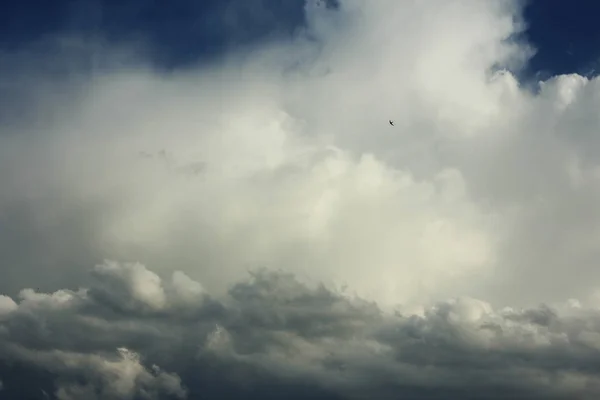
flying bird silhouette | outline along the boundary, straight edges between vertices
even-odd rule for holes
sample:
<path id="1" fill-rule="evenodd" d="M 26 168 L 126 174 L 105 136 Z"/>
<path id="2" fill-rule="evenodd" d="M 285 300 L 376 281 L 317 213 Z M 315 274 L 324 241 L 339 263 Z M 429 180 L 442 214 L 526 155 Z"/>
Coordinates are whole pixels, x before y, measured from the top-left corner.
<path id="1" fill-rule="evenodd" d="M 394 122 L 391 120 L 389 120 L 389 124 L 392 126 L 394 126 Z"/>

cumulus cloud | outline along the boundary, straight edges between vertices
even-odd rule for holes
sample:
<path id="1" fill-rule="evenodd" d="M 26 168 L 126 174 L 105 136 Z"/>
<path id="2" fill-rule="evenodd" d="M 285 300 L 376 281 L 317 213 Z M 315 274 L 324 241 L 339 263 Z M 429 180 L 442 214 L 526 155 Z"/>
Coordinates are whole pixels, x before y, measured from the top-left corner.
<path id="1" fill-rule="evenodd" d="M 82 280 L 81 267 L 104 257 L 154 262 L 193 274 L 202 269 L 205 284 L 223 289 L 248 267 L 265 266 L 285 269 L 330 282 L 344 281 L 363 294 L 388 302 L 422 301 L 453 289 L 452 281 L 488 276 L 495 263 L 500 230 L 498 210 L 484 209 L 473 197 L 464 171 L 434 154 L 436 141 L 453 140 L 491 123 L 503 85 L 487 83 L 486 69 L 496 63 L 510 64 L 521 56 L 521 49 L 501 42 L 512 33 L 511 14 L 473 2 L 441 7 L 441 17 L 431 13 L 429 4 L 367 6 L 351 1 L 336 11 L 307 3 L 308 28 L 294 43 L 276 44 L 252 54 L 233 55 L 227 64 L 166 77 L 136 67 L 100 74 L 84 85 L 63 83 L 59 90 L 68 107 L 45 106 L 58 101 L 54 92 L 39 91 L 39 109 L 31 127 L 4 139 L 3 178 L 9 187 L 2 199 L 7 224 L 18 228 L 3 242 L 12 263 L 28 273 L 12 274 L 7 281 L 17 291 L 25 274 L 37 274 L 41 263 L 50 271 L 47 281 L 75 275 L 63 265 L 73 265 Z M 442 23 L 459 36 L 444 46 L 427 26 Z M 448 52 L 442 72 L 457 75 L 443 83 L 425 70 L 443 62 L 436 57 Z M 9 250 L 18 235 L 35 249 L 26 258 Z M 404 35 L 391 35 L 397 19 L 403 21 L 412 14 Z M 465 25 L 460 18 L 465 7 L 478 16 Z M 395 131 L 384 124 L 389 117 L 399 122 Z M 474 92 L 473 102 L 463 91 Z M 422 37 L 423 44 L 407 37 Z M 449 131 L 434 127 L 445 123 Z"/>
<path id="2" fill-rule="evenodd" d="M 55 394 L 57 400 L 88 399 L 132 399 L 136 398 L 157 399 L 169 396 L 176 398 L 186 398 L 187 392 L 181 385 L 180 379 L 177 375 L 163 372 L 154 364 L 150 370 L 140 364 L 139 356 L 125 348 L 118 348 L 118 360 L 108 356 L 91 354 L 81 354 L 57 350 L 45 351 L 35 351 L 14 346 L 4 345 L 3 357 L 27 364 L 31 367 L 43 369 L 57 375 Z"/>
<path id="3" fill-rule="evenodd" d="M 417 398 L 524 396 L 543 398 L 583 398 L 597 394 L 598 342 L 597 288 L 599 172 L 596 136 L 600 81 L 575 75 L 554 77 L 540 84 L 539 93 L 526 90 L 511 73 L 525 63 L 533 50 L 515 38 L 522 28 L 519 2 L 443 1 L 413 2 L 344 0 L 331 9 L 306 1 L 307 27 L 291 39 L 230 54 L 222 62 L 167 74 L 155 72 L 137 54 L 106 50 L 110 62 L 105 70 L 54 79 L 35 67 L 41 55 L 17 54 L 2 65 L 4 81 L 23 82 L 15 104 L 28 104 L 4 120 L 0 137 L 0 262 L 0 323 L 3 393 L 18 394 L 27 378 L 39 382 L 35 396 L 45 393 L 61 398 L 199 397 L 204 392 L 216 398 L 253 393 L 269 397 L 266 387 L 315 398 L 410 396 Z M 250 282 L 239 281 L 256 269 Z"/>
<path id="4" fill-rule="evenodd" d="M 114 309 L 112 301 L 129 304 L 139 301 L 135 291 L 113 292 L 104 298 L 94 297 L 94 290 L 105 285 L 102 275 L 95 275 L 91 287 L 72 292 L 38 293 L 31 290 L 24 292 L 9 318 L 2 321 L 0 356 L 8 364 L 25 365 L 33 370 L 44 370 L 51 374 L 53 384 L 42 389 L 59 399 L 226 398 L 252 392 L 258 395 L 299 395 L 294 388 L 304 386 L 303 395 L 330 399 L 396 398 L 400 395 L 412 398 L 446 398 L 463 395 L 473 398 L 591 398 L 600 394 L 600 382 L 598 378 L 600 339 L 600 310 L 572 300 L 559 305 L 521 309 L 513 308 L 496 309 L 486 302 L 466 297 L 437 302 L 418 313 L 386 312 L 374 303 L 340 291 L 332 291 L 319 284 L 309 285 L 282 271 L 260 270 L 234 285 L 224 297 L 217 298 L 205 293 L 211 300 L 193 303 L 194 317 L 177 312 L 149 314 L 144 308 Z M 138 287 L 147 283 L 148 269 L 137 264 L 145 273 L 131 274 L 131 264 L 110 263 L 115 282 L 125 287 Z M 8 394 L 18 393 L 18 381 L 12 380 L 5 385 Z M 188 279 L 187 285 L 176 287 L 185 293 L 194 282 Z"/>

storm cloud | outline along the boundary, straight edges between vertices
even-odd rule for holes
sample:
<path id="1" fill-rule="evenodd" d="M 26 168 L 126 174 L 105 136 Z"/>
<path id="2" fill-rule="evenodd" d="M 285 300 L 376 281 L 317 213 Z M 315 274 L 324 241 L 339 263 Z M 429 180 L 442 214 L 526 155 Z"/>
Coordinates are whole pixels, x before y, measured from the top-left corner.
<path id="1" fill-rule="evenodd" d="M 274 399 L 278 395 L 325 398 L 446 398 L 457 396 L 468 398 L 591 398 L 599 393 L 600 311 L 573 300 L 565 304 L 524 309 L 509 308 L 497 309 L 482 301 L 465 297 L 435 303 L 419 313 L 385 312 L 374 303 L 340 291 L 330 291 L 322 285 L 304 285 L 288 272 L 260 270 L 231 287 L 227 295 L 218 299 L 198 289 L 202 286 L 179 271 L 164 281 L 143 265 L 107 261 L 92 268 L 93 283 L 89 288 L 43 293 L 24 288 L 16 302 L 3 296 L 0 314 L 2 327 L 0 352 L 7 377 L 5 391 L 10 397 L 22 393 L 25 380 L 43 372 L 49 375 L 46 386 L 38 385 L 38 389 L 62 399 L 219 398 L 252 394 Z M 13 372 L 26 365 L 28 374 Z"/>

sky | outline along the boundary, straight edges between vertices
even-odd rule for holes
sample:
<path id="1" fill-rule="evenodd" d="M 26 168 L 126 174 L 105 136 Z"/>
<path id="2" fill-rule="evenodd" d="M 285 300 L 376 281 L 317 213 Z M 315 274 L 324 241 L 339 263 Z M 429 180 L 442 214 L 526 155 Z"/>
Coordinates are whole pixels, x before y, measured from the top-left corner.
<path id="1" fill-rule="evenodd" d="M 594 28 L 595 2 L 443 0 L 378 0 L 296 1 L 254 0 L 153 2 L 88 0 L 79 2 L 8 2 L 0 20 L 0 398 L 76 400 L 287 398 L 337 399 L 591 399 L 600 396 L 600 246 L 600 138 L 600 81 L 595 70 L 600 52 L 600 29 Z"/>

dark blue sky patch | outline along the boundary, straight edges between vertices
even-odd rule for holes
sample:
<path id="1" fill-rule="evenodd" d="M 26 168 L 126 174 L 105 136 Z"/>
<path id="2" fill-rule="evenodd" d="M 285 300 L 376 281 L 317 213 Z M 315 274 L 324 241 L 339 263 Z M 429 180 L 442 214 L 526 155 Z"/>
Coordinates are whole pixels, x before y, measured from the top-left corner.
<path id="1" fill-rule="evenodd" d="M 168 2 L 152 0 L 9 0 L 3 2 L 0 14 L 0 51 L 14 52 L 58 34 L 98 39 L 111 44 L 137 42 L 149 45 L 150 57 L 155 67 L 162 69 L 175 69 L 199 62 L 208 61 L 238 48 L 266 40 L 290 37 L 305 25 L 304 0 L 173 0 Z M 527 69 L 519 74 L 524 79 L 543 79 L 556 74 L 576 72 L 588 76 L 595 76 L 600 52 L 600 26 L 595 21 L 600 12 L 600 2 L 593 0 L 528 0 L 524 17 L 529 27 L 524 35 L 538 50 Z M 314 0 L 332 8 L 339 7 L 338 0 Z"/>
<path id="2" fill-rule="evenodd" d="M 530 0 L 524 11 L 524 17 L 529 27 L 525 35 L 529 42 L 534 44 L 538 51 L 536 55 L 530 60 L 528 71 L 529 76 L 536 76 L 540 79 L 545 79 L 553 75 L 575 72 L 587 76 L 598 76 L 598 62 L 600 58 L 600 25 L 597 20 L 600 15 L 600 2 L 593 0 L 574 0 L 569 2 L 562 0 Z"/>
<path id="3" fill-rule="evenodd" d="M 13 51 L 41 40 L 48 35 L 62 34 L 68 36 L 82 35 L 87 38 L 100 38 L 110 43 L 119 43 L 135 41 L 140 39 L 152 45 L 152 61 L 159 67 L 177 67 L 216 56 L 238 47 L 277 37 L 289 37 L 304 23 L 303 0 L 177 0 L 167 2 L 154 0 L 82 0 L 78 1 L 58 0 L 51 2 L 36 0 L 12 0 L 5 3 L 0 22 L 3 27 L 0 37 L 0 45 L 3 49 Z"/>

